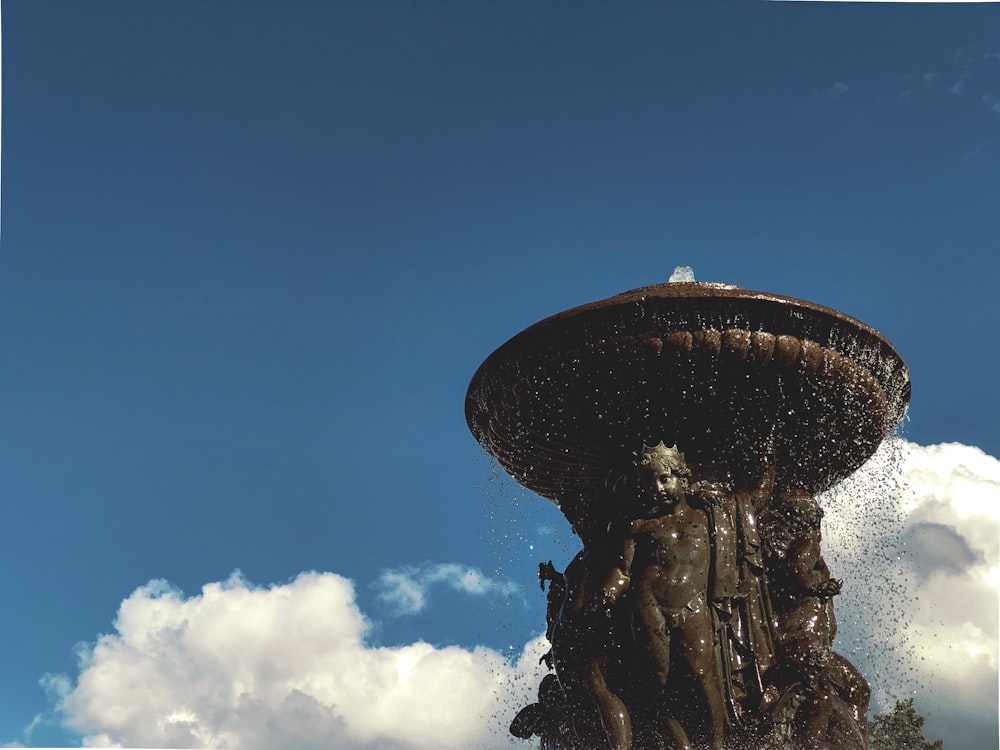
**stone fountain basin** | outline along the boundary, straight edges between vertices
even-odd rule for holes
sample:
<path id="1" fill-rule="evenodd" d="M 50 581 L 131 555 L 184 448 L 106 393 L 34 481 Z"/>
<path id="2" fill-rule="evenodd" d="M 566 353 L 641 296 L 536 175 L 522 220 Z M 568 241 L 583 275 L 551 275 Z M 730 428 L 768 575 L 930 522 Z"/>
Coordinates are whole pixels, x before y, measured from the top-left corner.
<path id="1" fill-rule="evenodd" d="M 836 310 L 794 298 L 714 283 L 677 282 L 643 287 L 551 316 L 520 332 L 490 355 L 473 376 L 466 398 L 466 419 L 474 436 L 520 484 L 560 505 L 593 504 L 642 444 L 677 443 L 697 475 L 706 478 L 748 480 L 760 475 L 763 456 L 774 455 L 777 489 L 795 487 L 818 493 L 859 468 L 903 417 L 911 395 L 908 370 L 893 346 L 874 329 Z"/>

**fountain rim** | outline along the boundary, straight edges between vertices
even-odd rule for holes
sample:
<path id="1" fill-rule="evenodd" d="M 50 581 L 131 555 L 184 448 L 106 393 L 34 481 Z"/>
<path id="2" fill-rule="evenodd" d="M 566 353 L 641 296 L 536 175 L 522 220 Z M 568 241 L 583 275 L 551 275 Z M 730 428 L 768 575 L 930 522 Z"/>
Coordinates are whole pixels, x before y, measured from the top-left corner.
<path id="1" fill-rule="evenodd" d="M 706 300 L 711 299 L 726 299 L 749 300 L 795 308 L 836 321 L 840 324 L 855 328 L 873 341 L 896 362 L 906 381 L 906 391 L 901 400 L 902 411 L 897 418 L 902 419 L 910 399 L 910 382 L 908 369 L 902 357 L 889 340 L 873 327 L 836 309 L 791 296 L 752 290 L 724 282 L 667 282 L 639 287 L 599 300 L 587 303 L 553 314 L 521 330 L 492 352 L 481 364 L 472 377 L 466 395 L 465 415 L 468 425 L 473 426 L 472 414 L 474 395 L 485 375 L 518 349 L 527 347 L 549 329 L 567 319 L 584 317 L 612 308 L 643 302 L 650 298 L 667 300 L 682 299 Z"/>

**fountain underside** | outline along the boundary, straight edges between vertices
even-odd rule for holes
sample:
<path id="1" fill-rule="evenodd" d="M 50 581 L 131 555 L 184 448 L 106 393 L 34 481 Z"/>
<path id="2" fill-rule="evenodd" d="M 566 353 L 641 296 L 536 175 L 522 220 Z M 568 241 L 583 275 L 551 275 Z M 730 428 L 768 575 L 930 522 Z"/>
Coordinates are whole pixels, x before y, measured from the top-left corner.
<path id="1" fill-rule="evenodd" d="M 661 440 L 681 447 L 690 465 L 703 476 L 729 475 L 740 482 L 760 472 L 760 456 L 770 453 L 776 462 L 776 487 L 821 492 L 860 467 L 902 418 L 909 400 L 908 369 L 891 345 L 873 329 L 835 310 L 796 299 L 718 284 L 689 282 L 644 287 L 550 317 L 518 334 L 490 356 L 474 375 L 466 400 L 466 418 L 475 437 L 520 484 L 572 512 L 605 515 L 609 509 L 597 507 L 607 484 L 645 442 Z"/>

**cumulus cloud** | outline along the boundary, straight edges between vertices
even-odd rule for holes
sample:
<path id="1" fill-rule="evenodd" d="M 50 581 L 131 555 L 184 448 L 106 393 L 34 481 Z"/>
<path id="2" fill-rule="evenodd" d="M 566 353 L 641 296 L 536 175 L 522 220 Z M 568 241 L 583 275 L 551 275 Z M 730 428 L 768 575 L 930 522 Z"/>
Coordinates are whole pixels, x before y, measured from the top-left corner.
<path id="1" fill-rule="evenodd" d="M 200 594 L 189 597 L 160 580 L 140 587 L 121 604 L 114 630 L 80 651 L 80 673 L 75 683 L 62 674 L 44 678 L 68 726 L 84 735 L 84 747 L 262 748 L 342 748 L 346 750 L 407 750 L 421 748 L 496 748 L 510 746 L 505 726 L 519 709 L 531 701 L 540 677 L 538 661 L 543 650 L 543 638 L 528 644 L 515 662 L 488 648 L 435 647 L 423 641 L 396 648 L 370 647 L 364 640 L 370 624 L 357 606 L 352 582 L 332 573 L 304 573 L 288 584 L 265 587 L 252 586 L 237 571 L 227 581 L 205 585 Z"/>
<path id="2" fill-rule="evenodd" d="M 888 710 L 896 698 L 914 696 L 918 710 L 927 715 L 926 736 L 944 738 L 946 747 L 996 747 L 998 691 L 998 612 L 1000 601 L 1000 461 L 977 448 L 958 444 L 923 446 L 892 439 L 857 475 L 820 500 L 828 512 L 824 524 L 824 554 L 835 576 L 845 578 L 845 589 L 836 606 L 841 629 L 838 645 L 869 677 L 876 711 Z"/>
<path id="3" fill-rule="evenodd" d="M 488 577 L 476 568 L 455 563 L 426 563 L 419 566 L 406 566 L 385 571 L 381 576 L 377 585 L 379 602 L 386 606 L 391 615 L 406 615 L 419 613 L 425 608 L 431 588 L 440 586 L 471 595 L 482 595 L 494 590 L 507 596 L 519 594 L 519 587 L 511 581 L 499 581 Z"/>
<path id="4" fill-rule="evenodd" d="M 544 668 L 537 663 L 548 644 L 539 636 L 513 659 L 485 647 L 436 646 L 421 642 L 391 648 L 368 645 L 371 623 L 358 607 L 352 582 L 336 574 L 311 572 L 282 585 L 254 586 L 237 573 L 189 597 L 161 580 L 140 587 L 121 604 L 112 632 L 81 649 L 78 676 L 50 675 L 43 679 L 67 726 L 83 734 L 85 747 L 268 748 L 386 750 L 525 747 L 509 737 L 506 726 L 520 708 L 532 702 Z M 888 711 L 897 697 L 914 696 L 918 710 L 927 717 L 924 733 L 952 748 L 996 748 L 1000 563 L 1000 461 L 974 447 L 953 444 L 922 447 L 893 438 L 854 477 L 820 499 L 825 509 L 823 551 L 834 575 L 846 580 L 836 604 L 840 629 L 836 647 L 861 669 L 873 686 L 873 711 Z M 474 568 L 452 563 L 420 565 L 388 571 L 378 583 L 384 604 L 399 613 L 420 611 L 434 585 L 481 596 L 493 583 Z"/>

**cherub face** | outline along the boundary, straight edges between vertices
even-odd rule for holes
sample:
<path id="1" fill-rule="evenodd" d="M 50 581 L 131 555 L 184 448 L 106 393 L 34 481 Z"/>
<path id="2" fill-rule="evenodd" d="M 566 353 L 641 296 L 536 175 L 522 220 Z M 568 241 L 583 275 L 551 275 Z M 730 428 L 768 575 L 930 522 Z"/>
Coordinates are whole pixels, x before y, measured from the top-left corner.
<path id="1" fill-rule="evenodd" d="M 683 496 L 685 482 L 683 477 L 672 467 L 664 461 L 657 458 L 653 458 L 637 467 L 638 475 L 637 481 L 640 499 L 645 501 L 647 505 L 679 501 Z"/>

